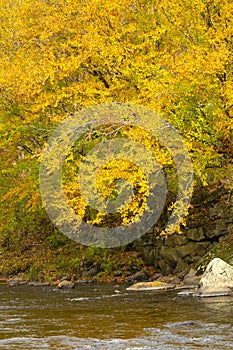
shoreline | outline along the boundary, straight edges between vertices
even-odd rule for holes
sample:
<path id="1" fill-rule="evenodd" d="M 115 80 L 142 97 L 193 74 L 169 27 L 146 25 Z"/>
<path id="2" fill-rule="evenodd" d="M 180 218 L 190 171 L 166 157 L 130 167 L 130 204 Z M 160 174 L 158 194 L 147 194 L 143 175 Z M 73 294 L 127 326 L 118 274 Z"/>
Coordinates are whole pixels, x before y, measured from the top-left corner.
<path id="1" fill-rule="evenodd" d="M 10 286 L 8 287 L 23 286 L 28 286 L 39 287 L 50 286 L 55 287 L 59 289 L 72 289 L 82 285 L 86 285 L 111 284 L 125 284 L 131 287 L 137 284 L 154 285 L 156 288 L 152 288 L 155 289 L 161 290 L 170 289 L 188 289 L 196 287 L 197 283 L 189 283 L 189 281 L 186 283 L 180 278 L 176 275 L 170 275 L 166 276 L 158 275 L 159 277 L 154 279 L 150 278 L 146 280 L 142 281 L 134 280 L 130 280 L 127 278 L 119 278 L 114 277 L 102 278 L 73 279 L 71 279 L 65 276 L 59 280 L 59 279 L 50 282 L 46 281 L 31 280 L 19 275 L 15 275 L 13 276 L 0 276 L 0 284 Z M 156 287 L 162 286 L 160 288 Z"/>

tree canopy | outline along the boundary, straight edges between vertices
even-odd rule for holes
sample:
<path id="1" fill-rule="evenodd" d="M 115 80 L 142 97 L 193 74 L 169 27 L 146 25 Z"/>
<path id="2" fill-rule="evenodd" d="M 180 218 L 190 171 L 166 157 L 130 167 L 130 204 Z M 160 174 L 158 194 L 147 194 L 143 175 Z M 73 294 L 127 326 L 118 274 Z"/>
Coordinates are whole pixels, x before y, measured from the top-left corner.
<path id="1" fill-rule="evenodd" d="M 62 122 L 81 110 L 101 103 L 122 102 L 146 106 L 162 115 L 179 131 L 191 156 L 196 176 L 205 186 L 212 181 L 220 181 L 226 186 L 232 186 L 233 70 L 233 5 L 231 0 L 175 0 L 171 2 L 164 0 L 87 0 L 83 1 L 65 0 L 20 0 L 10 1 L 0 0 L 0 89 L 1 103 L 0 107 L 1 151 L 1 220 L 0 229 L 4 236 L 18 228 L 35 227 L 46 221 L 41 202 L 38 183 L 41 154 L 51 133 Z M 109 164 L 109 171 L 104 170 L 97 184 L 107 197 L 115 194 L 109 190 L 120 170 L 121 175 L 134 169 L 131 181 L 139 185 L 137 195 L 139 206 L 130 212 L 132 216 L 140 216 L 147 190 L 143 176 L 135 166 L 126 162 L 120 164 L 116 162 Z M 64 173 L 64 187 L 67 197 L 80 215 L 92 217 L 79 197 L 78 189 L 74 185 L 75 168 L 71 166 Z M 154 140 L 138 129 L 132 132 L 130 128 L 125 128 L 121 133 L 149 145 L 156 150 L 164 167 L 171 164 L 171 157 L 162 151 Z M 79 155 L 78 161 L 70 151 L 65 164 L 76 164 L 95 143 L 97 137 L 93 135 L 80 141 L 75 150 Z M 121 222 L 127 222 L 129 211 L 122 211 Z M 94 222 L 98 224 L 104 217 L 94 215 Z"/>

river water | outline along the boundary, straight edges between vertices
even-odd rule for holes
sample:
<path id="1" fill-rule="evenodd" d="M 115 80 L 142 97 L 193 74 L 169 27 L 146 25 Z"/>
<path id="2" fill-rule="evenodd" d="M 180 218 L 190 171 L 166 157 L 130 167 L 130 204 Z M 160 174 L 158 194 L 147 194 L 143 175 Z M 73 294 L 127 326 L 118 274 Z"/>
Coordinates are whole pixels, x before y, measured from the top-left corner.
<path id="1" fill-rule="evenodd" d="M 135 349 L 159 349 L 163 350 L 180 349 L 233 349 L 233 297 L 203 298 L 188 296 L 178 296 L 176 291 L 159 292 L 155 291 L 126 291 L 126 285 L 116 286 L 112 284 L 98 285 L 78 285 L 74 290 L 58 290 L 53 287 L 16 286 L 12 287 L 0 283 L 0 349 L 24 349 L 54 349 L 58 350 L 65 349 Z"/>

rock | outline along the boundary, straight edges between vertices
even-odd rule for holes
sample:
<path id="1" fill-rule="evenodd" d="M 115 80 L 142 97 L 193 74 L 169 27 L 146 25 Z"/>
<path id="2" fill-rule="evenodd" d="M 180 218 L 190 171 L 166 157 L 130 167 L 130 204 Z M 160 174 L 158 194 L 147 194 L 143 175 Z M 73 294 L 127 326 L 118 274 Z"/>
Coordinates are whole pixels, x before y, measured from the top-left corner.
<path id="1" fill-rule="evenodd" d="M 204 231 L 203 227 L 199 227 L 197 228 L 192 228 L 188 230 L 187 231 L 186 235 L 190 240 L 195 241 L 201 241 L 205 239 Z"/>
<path id="2" fill-rule="evenodd" d="M 95 276 L 99 273 L 101 272 L 101 265 L 98 263 L 97 263 L 93 265 L 87 269 L 81 269 L 80 272 L 83 279 L 87 279 L 91 278 Z"/>
<path id="3" fill-rule="evenodd" d="M 174 247 L 167 246 L 163 246 L 161 249 L 161 255 L 166 262 L 171 266 L 174 268 L 175 268 L 179 259 L 179 255 Z M 183 247 L 182 245 L 181 247 Z"/>
<path id="4" fill-rule="evenodd" d="M 153 281 L 155 282 L 145 282 L 137 283 L 127 288 L 127 290 L 139 291 L 144 290 L 161 290 L 174 289 L 175 287 L 176 286 L 172 284 L 168 284 L 163 282 Z"/>
<path id="5" fill-rule="evenodd" d="M 188 244 L 177 247 L 177 251 L 181 258 L 185 258 L 185 257 L 189 256 L 192 258 L 189 260 L 193 261 L 193 257 L 196 255 L 201 255 L 201 256 L 205 254 L 208 246 L 209 246 L 209 242 L 191 242 L 191 240 Z"/>
<path id="6" fill-rule="evenodd" d="M 140 271 L 136 273 L 128 278 L 128 281 L 131 282 L 143 282 L 148 281 L 148 279 L 149 275 L 145 272 L 144 271 Z"/>
<path id="7" fill-rule="evenodd" d="M 9 280 L 8 281 L 8 285 L 11 286 L 16 286 L 23 285 L 27 284 L 26 281 L 21 280 L 23 279 L 17 279 L 13 278 Z"/>
<path id="8" fill-rule="evenodd" d="M 158 248 L 159 247 L 155 246 L 155 242 L 154 244 L 150 244 L 144 245 L 142 247 L 142 252 L 144 260 L 147 265 L 152 265 L 150 266 L 156 265 L 156 263 L 158 255 Z"/>
<path id="9" fill-rule="evenodd" d="M 46 286 L 50 286 L 50 283 L 46 282 L 44 282 L 32 281 L 28 283 L 28 285 L 37 287 Z"/>
<path id="10" fill-rule="evenodd" d="M 60 281 L 62 282 L 66 280 L 69 281 L 70 281 L 70 278 L 67 276 L 63 276 Z"/>
<path id="11" fill-rule="evenodd" d="M 161 278 L 165 277 L 164 276 L 161 272 L 157 272 L 151 276 L 151 279 L 152 281 L 161 280 Z"/>
<path id="12" fill-rule="evenodd" d="M 88 284 L 91 282 L 89 280 L 81 279 L 82 280 L 78 280 L 77 279 L 76 284 L 80 285 L 84 284 Z"/>
<path id="13" fill-rule="evenodd" d="M 70 281 L 66 280 L 61 281 L 58 285 L 57 288 L 62 289 L 67 289 L 74 288 L 74 283 Z"/>
<path id="14" fill-rule="evenodd" d="M 188 239 L 186 235 L 178 234 L 173 234 L 175 235 L 168 236 L 165 240 L 164 245 L 168 246 L 172 246 L 172 247 L 176 246 L 180 246 L 188 243 L 189 240 Z"/>
<path id="15" fill-rule="evenodd" d="M 198 286 L 201 279 L 201 276 L 197 276 L 195 270 L 191 268 L 188 274 L 184 277 L 183 282 L 185 286 L 193 287 L 197 287 Z"/>
<path id="16" fill-rule="evenodd" d="M 101 273 L 101 269 L 100 264 L 97 263 L 97 264 L 92 267 L 89 271 L 88 273 L 89 277 L 93 277 L 99 273 L 100 271 Z"/>
<path id="17" fill-rule="evenodd" d="M 174 275 L 175 274 L 179 273 L 180 276 L 184 276 L 189 270 L 190 269 L 188 264 L 182 259 L 180 258 L 177 263 L 176 267 L 174 271 Z"/>
<path id="18" fill-rule="evenodd" d="M 221 259 L 215 257 L 209 264 L 206 269 L 199 283 L 198 289 L 195 295 L 197 296 L 204 297 L 217 296 L 228 295 L 232 293 L 233 287 L 233 267 Z"/>
<path id="19" fill-rule="evenodd" d="M 180 279 L 178 276 L 174 275 L 169 275 L 167 276 L 163 276 L 156 280 L 156 282 L 162 282 L 168 284 L 174 285 L 176 286 L 180 285 L 181 280 Z"/>
<path id="20" fill-rule="evenodd" d="M 225 220 L 221 219 L 219 219 L 216 223 L 212 223 L 208 226 L 206 230 L 205 235 L 207 238 L 211 239 L 215 237 L 219 237 L 219 236 L 227 234 L 227 228 Z"/>
<path id="21" fill-rule="evenodd" d="M 168 263 L 161 259 L 161 260 L 158 261 L 158 265 L 161 270 L 164 276 L 165 275 L 169 275 L 173 273 L 174 268 L 169 265 L 168 264 Z"/>
<path id="22" fill-rule="evenodd" d="M 132 273 L 130 270 L 127 270 L 123 272 L 124 271 L 122 271 L 125 276 L 126 277 L 130 277 Z"/>

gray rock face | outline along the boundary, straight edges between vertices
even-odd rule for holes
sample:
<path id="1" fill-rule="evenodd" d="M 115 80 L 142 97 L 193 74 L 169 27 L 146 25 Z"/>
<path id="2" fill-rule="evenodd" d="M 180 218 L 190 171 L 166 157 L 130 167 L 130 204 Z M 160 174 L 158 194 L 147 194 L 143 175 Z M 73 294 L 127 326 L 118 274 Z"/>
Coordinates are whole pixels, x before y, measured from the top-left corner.
<path id="1" fill-rule="evenodd" d="M 196 295 L 196 296 L 205 297 L 215 296 L 228 295 L 233 291 L 233 267 L 221 259 L 215 257 L 209 264 L 206 269 L 200 281 Z"/>
<path id="2" fill-rule="evenodd" d="M 192 266 L 196 266 L 199 272 L 204 271 L 207 265 L 207 258 L 205 261 L 205 266 L 198 268 L 198 263 L 204 256 L 229 235 L 233 236 L 233 209 L 231 192 L 223 186 L 218 188 L 215 185 L 208 188 L 196 188 L 192 197 L 192 205 L 189 209 L 185 228 L 181 227 L 182 234 L 175 233 L 166 237 L 158 237 L 161 228 L 166 225 L 168 217 L 165 210 L 155 226 L 148 231 L 148 233 L 133 243 L 133 248 L 142 254 L 146 264 L 154 266 L 156 270 L 160 270 L 164 275 L 173 274 L 178 274 L 183 277 Z M 220 252 L 225 249 L 221 245 Z M 214 254 L 211 259 L 218 256 Z M 231 263 L 229 259 L 226 262 Z M 232 266 L 233 264 L 233 256 L 232 258 Z M 225 258 L 225 255 L 220 256 Z M 227 257 L 229 255 L 227 250 Z"/>

